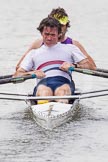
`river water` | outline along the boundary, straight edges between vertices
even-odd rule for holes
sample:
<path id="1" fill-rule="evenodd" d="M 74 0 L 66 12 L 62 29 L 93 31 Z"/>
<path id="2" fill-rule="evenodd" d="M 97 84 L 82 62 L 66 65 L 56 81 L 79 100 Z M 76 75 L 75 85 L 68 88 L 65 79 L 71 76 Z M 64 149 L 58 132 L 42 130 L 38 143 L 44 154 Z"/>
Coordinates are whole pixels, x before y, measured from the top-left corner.
<path id="1" fill-rule="evenodd" d="M 103 97 L 93 98 L 80 101 L 80 111 L 77 117 L 72 121 L 60 127 L 55 129 L 51 132 L 44 130 L 38 126 L 33 119 L 29 109 L 24 102 L 0 100 L 0 162 L 72 162 L 108 162 L 108 95 Z M 73 1 L 71 0 L 62 1 L 64 0 L 38 0 L 0 0 L 0 75 L 12 74 L 15 70 L 15 66 L 22 55 L 33 41 L 39 37 L 40 35 L 36 28 L 42 19 L 47 16 L 52 9 L 59 6 L 65 8 L 69 15 L 71 23 L 71 27 L 68 32 L 69 35 L 83 44 L 85 48 L 94 59 L 98 67 L 108 69 L 108 59 L 107 55 L 108 47 L 108 0 L 94 0 L 96 1 L 78 0 Z M 76 86 L 85 92 L 86 91 L 101 89 L 108 89 L 108 80 L 104 78 L 95 77 L 77 73 L 74 72 L 73 77 L 76 83 Z M 25 83 L 1 85 L 0 88 L 0 92 L 6 92 L 27 93 L 32 91 L 35 81 L 26 81 Z"/>

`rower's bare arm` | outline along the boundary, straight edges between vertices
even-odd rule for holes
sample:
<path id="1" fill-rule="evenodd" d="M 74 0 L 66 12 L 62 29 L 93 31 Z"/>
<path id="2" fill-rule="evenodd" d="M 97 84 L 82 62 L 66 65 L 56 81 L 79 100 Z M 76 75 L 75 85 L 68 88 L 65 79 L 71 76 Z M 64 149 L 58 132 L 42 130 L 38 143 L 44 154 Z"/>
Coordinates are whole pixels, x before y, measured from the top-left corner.
<path id="1" fill-rule="evenodd" d="M 73 39 L 73 44 L 77 46 L 86 57 L 87 57 L 91 64 L 94 64 L 92 65 L 96 67 L 96 65 L 94 61 L 90 55 L 89 55 L 85 49 L 78 41 L 74 40 Z"/>
<path id="2" fill-rule="evenodd" d="M 32 43 L 32 44 L 29 48 L 23 55 L 19 61 L 16 66 L 16 71 L 18 69 L 21 63 L 25 57 L 32 49 L 36 49 L 40 47 L 41 46 L 43 41 L 41 40 L 43 39 L 37 39 L 36 41 Z"/>
<path id="3" fill-rule="evenodd" d="M 96 70 L 96 66 L 90 62 L 88 58 L 87 58 L 85 59 L 84 59 L 78 63 L 77 64 L 77 68 L 88 69 L 92 70 Z"/>
<path id="4" fill-rule="evenodd" d="M 24 76 L 31 74 L 36 74 L 37 78 L 40 79 L 45 77 L 46 76 L 44 72 L 40 70 L 36 70 L 30 71 L 28 72 L 23 69 L 24 68 L 20 68 L 14 73 L 13 77 Z"/>
<path id="5" fill-rule="evenodd" d="M 76 64 L 75 65 L 68 62 L 64 62 L 60 67 L 60 69 L 64 71 L 68 71 L 69 67 L 75 67 L 79 68 L 86 69 L 96 70 L 96 67 L 92 64 L 91 63 L 88 59 L 87 57 L 86 59 L 84 59 Z"/>

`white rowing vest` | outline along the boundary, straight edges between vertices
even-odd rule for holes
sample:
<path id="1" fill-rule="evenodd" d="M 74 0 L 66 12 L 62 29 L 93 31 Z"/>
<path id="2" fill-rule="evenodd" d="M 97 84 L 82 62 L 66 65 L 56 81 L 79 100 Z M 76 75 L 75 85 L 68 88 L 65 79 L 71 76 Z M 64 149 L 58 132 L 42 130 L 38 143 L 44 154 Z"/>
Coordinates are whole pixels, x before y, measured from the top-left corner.
<path id="1" fill-rule="evenodd" d="M 70 80 L 70 79 L 69 75 L 66 72 L 56 69 L 59 68 L 62 63 L 65 62 L 73 63 L 77 63 L 81 61 L 86 58 L 83 54 L 75 45 L 69 44 L 65 44 L 57 43 L 57 44 L 51 47 L 46 47 L 48 46 L 42 45 L 40 48 L 33 50 L 32 49 L 24 59 L 21 64 L 21 68 L 25 69 L 27 71 L 31 71 L 33 69 L 41 70 L 45 72 L 46 73 L 46 77 L 58 76 L 62 76 L 65 77 Z"/>

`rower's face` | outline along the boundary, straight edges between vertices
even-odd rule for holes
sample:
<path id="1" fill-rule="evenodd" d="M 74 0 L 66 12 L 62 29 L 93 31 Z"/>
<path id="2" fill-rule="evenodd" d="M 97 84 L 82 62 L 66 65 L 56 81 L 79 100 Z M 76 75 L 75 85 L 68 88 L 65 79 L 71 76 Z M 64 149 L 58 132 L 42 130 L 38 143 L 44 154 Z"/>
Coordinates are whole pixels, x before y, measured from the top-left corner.
<path id="1" fill-rule="evenodd" d="M 50 28 L 52 27 L 44 27 L 42 34 L 41 32 L 42 35 L 44 44 L 50 47 L 50 46 L 55 45 L 58 41 L 59 34 L 58 33 L 58 29 L 56 27 Z"/>

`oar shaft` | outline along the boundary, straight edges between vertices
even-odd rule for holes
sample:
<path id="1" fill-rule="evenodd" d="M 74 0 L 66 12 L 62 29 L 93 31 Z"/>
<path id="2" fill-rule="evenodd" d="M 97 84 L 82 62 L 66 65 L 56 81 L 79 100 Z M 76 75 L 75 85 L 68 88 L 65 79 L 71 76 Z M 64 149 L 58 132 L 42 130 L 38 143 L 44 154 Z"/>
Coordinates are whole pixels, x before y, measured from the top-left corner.
<path id="1" fill-rule="evenodd" d="M 35 100 L 48 100 L 52 101 L 50 100 L 64 99 L 80 99 L 78 100 L 82 99 L 81 100 L 83 99 L 92 98 L 104 96 L 108 96 L 108 93 L 104 93 L 106 94 L 101 94 L 91 95 L 87 96 L 89 95 L 85 96 L 87 95 L 79 95 L 65 96 L 43 96 L 37 97 L 39 96 L 29 97 L 20 96 L 8 97 L 0 97 L 0 99 L 5 100 L 13 100 L 20 101 Z"/>
<path id="2" fill-rule="evenodd" d="M 73 72 L 71 71 L 75 71 L 81 73 L 90 75 L 95 76 L 106 78 L 108 78 L 108 74 L 106 73 L 96 71 L 87 69 L 83 69 L 71 67 L 70 66 L 69 71 Z"/>
<path id="3" fill-rule="evenodd" d="M 98 90 L 85 92 L 82 92 L 81 95 L 86 94 L 95 93 L 108 91 L 108 89 L 104 89 L 102 90 Z"/>
<path id="4" fill-rule="evenodd" d="M 11 78 L 13 76 L 11 75 L 3 75 L 5 76 L 0 76 L 0 79 Z"/>
<path id="5" fill-rule="evenodd" d="M 0 95 L 4 95 L 17 96 L 33 96 L 31 95 L 23 94 L 13 93 L 1 92 Z"/>
<path id="6" fill-rule="evenodd" d="M 22 101 L 31 100 L 50 100 L 63 99 L 79 99 L 80 96 L 78 95 L 72 95 L 70 96 L 34 96 L 28 97 L 20 96 L 16 96 L 4 97 L 0 97 L 0 99 L 13 100 L 18 100 Z"/>
<path id="7" fill-rule="evenodd" d="M 74 99 L 72 100 L 77 99 L 84 99 L 98 97 L 104 96 L 108 96 L 108 93 L 101 93 L 97 92 L 97 94 L 93 93 L 95 94 L 86 94 L 74 95 L 60 96 L 7 96 L 9 97 L 5 96 L 6 97 L 2 96 L 1 95 L 0 99 L 9 100 L 17 100 L 21 101 L 34 100 L 51 100 L 49 101 L 60 99 Z"/>
<path id="8" fill-rule="evenodd" d="M 97 97 L 108 96 L 108 93 L 104 93 L 106 94 L 98 94 L 96 95 L 84 96 L 83 95 L 79 98 L 82 99 L 93 98 Z"/>
<path id="9" fill-rule="evenodd" d="M 20 77 L 10 78 L 2 79 L 0 80 L 0 84 L 13 83 L 20 83 L 28 79 L 32 79 L 36 78 L 36 75 L 34 74 L 30 75 Z"/>
<path id="10" fill-rule="evenodd" d="M 107 73 L 108 73 L 108 69 L 97 68 L 96 71 Z"/>

